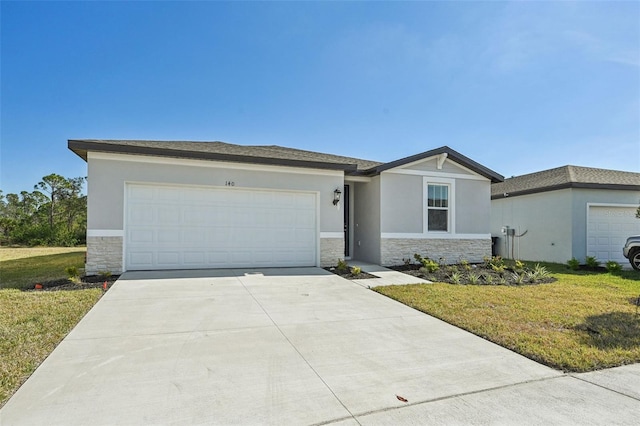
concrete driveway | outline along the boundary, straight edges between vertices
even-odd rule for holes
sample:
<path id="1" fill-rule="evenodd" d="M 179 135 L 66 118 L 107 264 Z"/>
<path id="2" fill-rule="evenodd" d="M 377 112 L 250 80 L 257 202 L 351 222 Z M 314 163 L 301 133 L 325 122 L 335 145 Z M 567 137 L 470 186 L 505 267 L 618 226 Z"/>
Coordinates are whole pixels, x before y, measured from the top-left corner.
<path id="1" fill-rule="evenodd" d="M 636 365 L 601 373 L 571 376 L 555 371 L 318 268 L 256 270 L 235 270 L 126 273 L 119 280 L 0 411 L 1 425 L 290 424 L 374 425 L 379 424 L 637 424 L 640 418 L 640 368 Z"/>

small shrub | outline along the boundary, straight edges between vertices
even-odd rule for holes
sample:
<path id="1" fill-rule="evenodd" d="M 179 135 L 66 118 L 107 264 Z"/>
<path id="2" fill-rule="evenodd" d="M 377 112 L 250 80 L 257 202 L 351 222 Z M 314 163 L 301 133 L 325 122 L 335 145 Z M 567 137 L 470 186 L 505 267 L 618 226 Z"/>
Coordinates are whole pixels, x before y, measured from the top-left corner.
<path id="1" fill-rule="evenodd" d="M 608 261 L 605 266 L 607 271 L 612 274 L 618 274 L 622 272 L 622 267 L 618 262 L 614 261 Z"/>
<path id="2" fill-rule="evenodd" d="M 574 270 L 575 271 L 579 269 L 580 264 L 578 260 L 574 257 L 571 258 L 571 259 L 567 261 L 567 265 L 570 270 Z"/>
<path id="3" fill-rule="evenodd" d="M 536 264 L 533 271 L 533 275 L 535 280 L 538 281 L 546 279 L 550 277 L 550 273 L 549 272 L 545 267 L 540 265 L 541 264 Z"/>
<path id="4" fill-rule="evenodd" d="M 101 280 L 108 280 L 110 279 L 112 275 L 111 271 L 102 271 L 98 272 L 98 275 Z"/>
<path id="5" fill-rule="evenodd" d="M 512 279 L 514 282 L 514 283 L 519 285 L 523 284 L 525 280 L 525 276 L 524 274 L 512 273 Z"/>
<path id="6" fill-rule="evenodd" d="M 71 281 L 76 284 L 80 282 L 80 276 L 78 268 L 75 266 L 70 266 L 65 268 L 65 272 L 66 272 L 69 279 Z"/>
<path id="7" fill-rule="evenodd" d="M 449 279 L 452 284 L 460 284 L 461 280 L 461 276 L 459 272 L 453 272 L 449 275 Z"/>
<path id="8" fill-rule="evenodd" d="M 420 267 L 419 272 L 423 277 L 425 277 L 431 272 L 425 267 Z"/>
<path id="9" fill-rule="evenodd" d="M 430 273 L 432 273 L 438 270 L 440 266 L 438 263 L 428 258 L 423 258 L 422 261 L 423 268 L 424 268 Z"/>
<path id="10" fill-rule="evenodd" d="M 525 267 L 525 263 L 519 260 L 515 260 L 515 264 L 514 269 L 517 271 L 523 271 Z"/>
<path id="11" fill-rule="evenodd" d="M 345 272 L 348 270 L 348 266 L 347 262 L 343 259 L 339 259 L 337 264 L 336 269 L 341 272 Z"/>
<path id="12" fill-rule="evenodd" d="M 497 273 L 501 275 L 504 273 L 506 267 L 504 264 L 500 265 L 496 265 L 492 264 L 491 267 L 492 270 Z"/>
<path id="13" fill-rule="evenodd" d="M 495 265 L 496 266 L 504 265 L 504 260 L 502 260 L 502 257 L 498 256 L 494 256 L 488 257 L 490 256 L 486 256 L 481 259 L 484 261 L 484 267 L 488 269 Z"/>
<path id="14" fill-rule="evenodd" d="M 362 273 L 361 268 L 357 266 L 353 266 L 352 268 L 351 266 L 351 274 L 354 275 L 358 275 Z"/>
<path id="15" fill-rule="evenodd" d="M 536 281 L 536 276 L 535 272 L 531 271 L 527 271 L 522 274 L 524 277 L 524 281 L 531 283 L 535 283 Z"/>
<path id="16" fill-rule="evenodd" d="M 494 278 L 491 274 L 487 274 L 483 276 L 484 280 L 486 284 L 491 285 L 494 283 Z"/>
<path id="17" fill-rule="evenodd" d="M 471 267 L 469 263 L 466 259 L 461 259 L 459 262 L 460 266 L 464 269 L 468 271 L 471 270 Z"/>
<path id="18" fill-rule="evenodd" d="M 415 253 L 414 256 L 415 261 L 419 264 L 422 264 L 423 259 L 421 255 L 417 253 Z"/>
<path id="19" fill-rule="evenodd" d="M 595 269 L 599 267 L 599 263 L 597 259 L 595 257 L 591 256 L 587 256 L 585 259 L 585 262 L 588 268 L 593 269 Z"/>
<path id="20" fill-rule="evenodd" d="M 475 285 L 479 284 L 480 277 L 481 276 L 475 273 L 471 272 L 467 275 L 467 278 L 470 284 Z"/>
<path id="21" fill-rule="evenodd" d="M 484 262 L 484 267 L 487 269 L 491 269 L 497 272 L 501 272 L 505 270 L 505 265 L 503 259 L 499 256 L 493 256 L 491 257 L 485 257 L 483 258 Z"/>
<path id="22" fill-rule="evenodd" d="M 498 284 L 501 285 L 507 285 L 507 281 L 506 277 L 505 277 L 501 275 L 498 281 Z"/>

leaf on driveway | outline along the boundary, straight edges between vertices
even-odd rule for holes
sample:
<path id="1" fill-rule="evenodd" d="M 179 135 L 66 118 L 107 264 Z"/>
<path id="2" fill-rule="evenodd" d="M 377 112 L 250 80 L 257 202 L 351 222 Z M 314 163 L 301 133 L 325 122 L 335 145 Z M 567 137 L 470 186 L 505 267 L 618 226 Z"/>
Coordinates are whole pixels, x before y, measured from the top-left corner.
<path id="1" fill-rule="evenodd" d="M 397 395 L 396 394 L 397 399 L 402 402 L 406 402 L 404 403 L 408 402 L 408 400 L 401 396 Z"/>

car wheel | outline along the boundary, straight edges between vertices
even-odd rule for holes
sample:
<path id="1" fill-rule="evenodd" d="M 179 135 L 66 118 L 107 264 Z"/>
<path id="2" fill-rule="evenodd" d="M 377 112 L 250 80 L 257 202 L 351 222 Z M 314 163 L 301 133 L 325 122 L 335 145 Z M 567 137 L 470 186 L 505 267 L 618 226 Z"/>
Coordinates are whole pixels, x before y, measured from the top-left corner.
<path id="1" fill-rule="evenodd" d="M 633 269 L 640 271 L 640 249 L 635 249 L 630 253 L 629 257 L 629 261 Z"/>

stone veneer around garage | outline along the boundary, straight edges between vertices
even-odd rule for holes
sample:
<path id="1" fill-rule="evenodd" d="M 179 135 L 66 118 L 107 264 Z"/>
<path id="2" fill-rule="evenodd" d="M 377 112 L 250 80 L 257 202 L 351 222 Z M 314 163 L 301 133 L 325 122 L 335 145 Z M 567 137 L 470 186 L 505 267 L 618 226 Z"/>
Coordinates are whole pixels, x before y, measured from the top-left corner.
<path id="1" fill-rule="evenodd" d="M 123 272 L 123 237 L 87 237 L 87 262 L 85 265 L 85 273 L 88 275 L 96 274 L 100 272 L 108 271 L 117 274 Z M 336 266 L 338 259 L 344 258 L 344 238 L 320 238 L 321 262 L 321 266 L 325 267 Z"/>
<path id="2" fill-rule="evenodd" d="M 338 259 L 344 259 L 344 238 L 320 238 L 320 261 L 321 267 L 329 267 L 337 265 Z"/>
<path id="3" fill-rule="evenodd" d="M 407 258 L 413 262 L 414 254 L 418 253 L 424 257 L 428 257 L 435 260 L 444 258 L 446 263 L 455 263 L 462 259 L 464 259 L 472 263 L 477 263 L 482 262 L 484 257 L 491 256 L 491 239 L 412 239 L 384 238 L 381 241 L 381 264 L 389 266 L 402 265 Z"/>
<path id="4" fill-rule="evenodd" d="M 90 275 L 108 271 L 114 274 L 120 274 L 123 270 L 123 237 L 116 237 L 111 236 L 107 237 L 87 237 L 87 260 L 85 266 L 85 274 Z"/>

